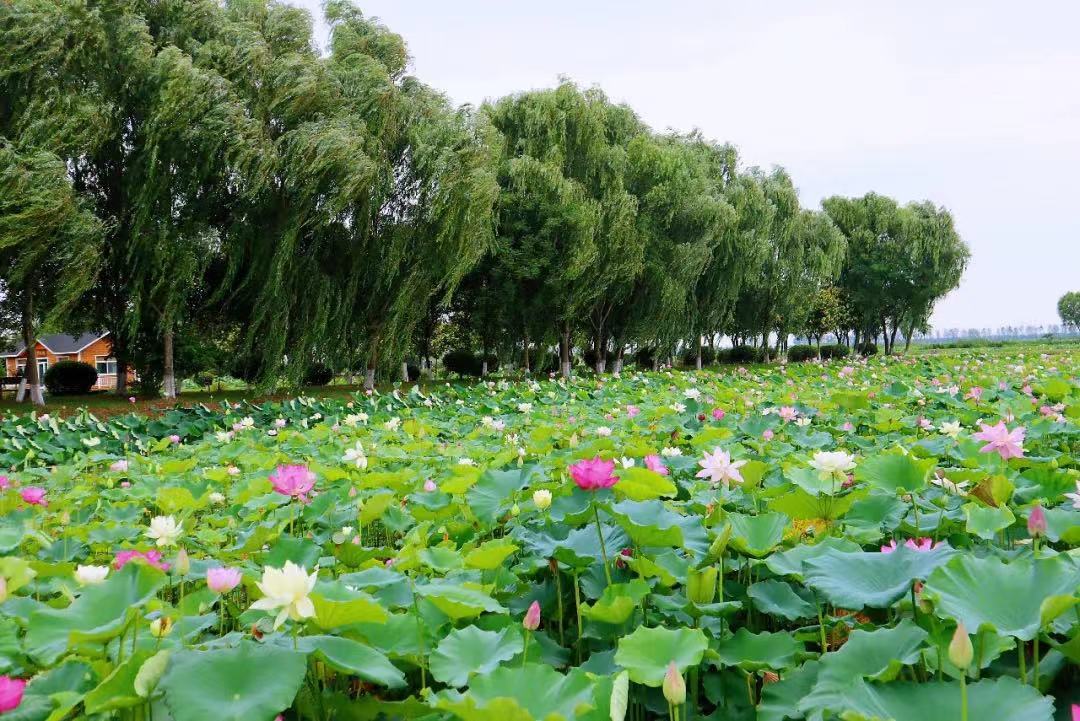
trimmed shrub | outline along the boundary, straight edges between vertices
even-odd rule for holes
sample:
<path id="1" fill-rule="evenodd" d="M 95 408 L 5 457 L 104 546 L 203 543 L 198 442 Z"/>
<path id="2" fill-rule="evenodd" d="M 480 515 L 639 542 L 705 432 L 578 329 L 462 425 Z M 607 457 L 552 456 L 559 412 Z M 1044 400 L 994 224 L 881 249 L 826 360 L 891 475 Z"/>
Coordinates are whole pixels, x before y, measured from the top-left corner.
<path id="1" fill-rule="evenodd" d="M 872 342 L 867 342 L 859 345 L 858 349 L 858 353 L 864 356 L 870 356 L 878 354 L 878 348 L 876 344 Z"/>
<path id="2" fill-rule="evenodd" d="M 648 347 L 642 347 L 633 354 L 633 361 L 639 368 L 647 370 L 652 369 L 654 361 L 655 350 Z"/>
<path id="3" fill-rule="evenodd" d="M 821 355 L 823 359 L 837 359 L 849 357 L 851 351 L 850 347 L 842 344 L 828 344 L 821 346 Z"/>
<path id="4" fill-rule="evenodd" d="M 330 383 L 333 379 L 335 375 L 334 371 L 328 367 L 320 363 L 315 363 L 309 367 L 305 373 L 303 380 L 303 385 L 308 386 L 324 386 Z"/>
<path id="5" fill-rule="evenodd" d="M 79 395 L 89 393 L 96 382 L 98 374 L 94 366 L 81 362 L 64 360 L 50 366 L 45 373 L 44 382 L 49 393 L 53 395 Z"/>
<path id="6" fill-rule="evenodd" d="M 696 368 L 696 349 L 691 347 L 684 351 L 680 357 L 680 361 L 683 366 L 689 368 Z M 703 365 L 710 365 L 716 362 L 717 358 L 717 354 L 714 349 L 708 346 L 703 346 L 701 350 Z"/>
<path id="7" fill-rule="evenodd" d="M 764 358 L 764 353 L 762 349 L 747 345 L 738 345 L 726 350 L 723 354 L 724 358 L 720 361 L 734 364 L 738 363 L 749 363 L 762 362 Z"/>
<path id="8" fill-rule="evenodd" d="M 810 345 L 793 345 L 788 348 L 787 355 L 788 362 L 803 362 L 817 358 L 817 349 Z"/>

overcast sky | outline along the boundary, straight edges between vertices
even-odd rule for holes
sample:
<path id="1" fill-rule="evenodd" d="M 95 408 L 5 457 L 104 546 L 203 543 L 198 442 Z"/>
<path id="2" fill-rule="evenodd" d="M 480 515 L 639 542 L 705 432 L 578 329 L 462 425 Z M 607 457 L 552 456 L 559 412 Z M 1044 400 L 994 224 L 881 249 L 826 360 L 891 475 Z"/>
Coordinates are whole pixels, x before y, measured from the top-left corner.
<path id="1" fill-rule="evenodd" d="M 458 103 L 474 103 L 527 89 L 553 86 L 562 74 L 583 85 L 599 85 L 612 99 L 629 104 L 656 130 L 700 128 L 707 136 L 736 144 L 746 165 L 782 165 L 792 173 L 805 207 L 818 207 L 822 197 L 880 192 L 904 201 L 929 199 L 950 209 L 974 256 L 960 287 L 938 304 L 933 320 L 936 329 L 1056 323 L 1056 299 L 1067 290 L 1080 290 L 1080 42 L 1080 1 L 1018 3 L 994 0 L 779 0 L 768 2 L 594 0 L 518 2 L 503 0 L 361 0 L 359 6 L 407 39 L 414 74 Z M 325 43 L 319 0 L 290 0 L 319 16 L 320 39 Z"/>

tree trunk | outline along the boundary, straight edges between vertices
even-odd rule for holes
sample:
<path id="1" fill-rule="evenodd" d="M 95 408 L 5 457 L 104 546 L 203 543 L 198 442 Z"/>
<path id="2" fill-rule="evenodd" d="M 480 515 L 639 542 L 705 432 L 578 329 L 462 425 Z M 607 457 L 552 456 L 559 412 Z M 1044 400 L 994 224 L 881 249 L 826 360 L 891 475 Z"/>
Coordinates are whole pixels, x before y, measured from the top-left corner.
<path id="1" fill-rule="evenodd" d="M 524 338 L 523 349 L 522 364 L 524 372 L 527 376 L 531 373 L 530 358 L 530 337 L 526 334 Z"/>
<path id="2" fill-rule="evenodd" d="M 889 341 L 889 353 L 894 352 L 896 335 L 899 327 L 899 323 L 895 322 L 893 327 L 891 333 Z"/>
<path id="3" fill-rule="evenodd" d="M 696 370 L 700 371 L 703 367 L 702 350 L 702 340 L 699 334 L 696 341 L 696 358 L 695 360 Z"/>
<path id="4" fill-rule="evenodd" d="M 401 366 L 401 378 L 403 382 L 408 383 L 410 379 L 409 380 L 408 366 L 407 361 L 402 361 Z"/>
<path id="5" fill-rule="evenodd" d="M 624 353 L 624 347 L 621 345 L 616 348 L 616 353 L 613 365 L 613 372 L 617 374 L 622 372 Z"/>
<path id="6" fill-rule="evenodd" d="M 762 338 L 763 360 L 764 363 L 770 363 L 771 361 L 770 354 L 769 333 L 767 329 L 763 331 Z"/>
<path id="7" fill-rule="evenodd" d="M 565 321 L 561 330 L 559 347 L 560 355 L 561 375 L 565 378 L 569 378 L 571 371 L 570 323 Z"/>
<path id="8" fill-rule="evenodd" d="M 375 369 L 374 365 L 369 365 L 365 371 L 364 390 L 373 390 L 375 383 Z"/>
<path id="9" fill-rule="evenodd" d="M 24 297 L 22 324 L 22 331 L 26 352 L 26 359 L 25 376 L 28 387 L 28 401 L 35 405 L 44 406 L 44 398 L 41 391 L 41 384 L 42 380 L 39 376 L 36 353 L 36 335 L 33 322 L 33 282 L 27 284 Z"/>
<path id="10" fill-rule="evenodd" d="M 163 355 L 163 394 L 165 398 L 171 399 L 175 399 L 177 395 L 174 364 L 174 333 L 170 322 L 164 332 Z"/>
<path id="11" fill-rule="evenodd" d="M 114 355 L 116 358 L 116 371 L 115 394 L 121 396 L 125 395 L 127 391 L 127 380 L 128 364 L 126 360 Z"/>
<path id="12" fill-rule="evenodd" d="M 481 377 L 486 377 L 488 374 L 488 362 L 485 355 L 484 359 L 482 360 L 481 369 Z"/>

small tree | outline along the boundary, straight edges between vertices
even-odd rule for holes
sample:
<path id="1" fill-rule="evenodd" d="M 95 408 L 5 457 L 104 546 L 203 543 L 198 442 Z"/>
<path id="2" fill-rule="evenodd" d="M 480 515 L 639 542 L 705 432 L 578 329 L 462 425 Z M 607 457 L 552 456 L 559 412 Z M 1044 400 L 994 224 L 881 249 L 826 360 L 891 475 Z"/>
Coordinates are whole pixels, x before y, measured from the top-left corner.
<path id="1" fill-rule="evenodd" d="M 840 292 L 838 288 L 830 285 L 821 288 L 814 296 L 804 331 L 807 338 L 816 343 L 818 357 L 820 357 L 822 340 L 827 333 L 834 332 L 841 324 L 844 311 Z"/>
<path id="2" fill-rule="evenodd" d="M 1067 292 L 1059 299 L 1057 307 L 1059 315 L 1066 329 L 1071 328 L 1076 331 L 1080 331 L 1080 291 Z"/>

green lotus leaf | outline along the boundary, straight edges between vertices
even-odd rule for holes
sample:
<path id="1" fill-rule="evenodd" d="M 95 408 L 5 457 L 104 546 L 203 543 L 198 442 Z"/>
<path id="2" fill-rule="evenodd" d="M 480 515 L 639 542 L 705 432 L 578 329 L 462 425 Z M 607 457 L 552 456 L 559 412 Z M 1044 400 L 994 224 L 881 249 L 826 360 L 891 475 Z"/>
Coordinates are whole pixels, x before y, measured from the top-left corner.
<path id="1" fill-rule="evenodd" d="M 146 660 L 155 655 L 154 651 L 140 649 L 114 668 L 110 674 L 104 678 L 98 686 L 86 694 L 84 701 L 87 714 L 96 714 L 111 710 L 135 706 L 145 702 L 145 698 L 137 692 L 135 684 L 138 673 Z"/>
<path id="2" fill-rule="evenodd" d="M 676 486 L 670 478 L 648 469 L 640 467 L 632 467 L 630 468 L 620 469 L 617 473 L 619 481 L 613 488 L 615 495 L 637 501 L 642 501 L 664 497 L 672 497 L 676 495 Z"/>
<path id="3" fill-rule="evenodd" d="M 1033 639 L 1043 624 L 1044 603 L 1052 605 L 1057 614 L 1077 603 L 1077 589 L 1080 584 L 1080 566 L 1074 561 L 1062 556 L 1034 560 L 1029 558 L 1016 559 L 1009 563 L 993 557 L 980 558 L 961 554 L 934 571 L 927 580 L 923 592 L 935 601 L 937 615 L 962 621 L 971 633 L 984 627 L 1026 641 Z"/>
<path id="4" fill-rule="evenodd" d="M 913 550 L 902 544 L 891 553 L 875 552 L 861 552 L 847 553 L 831 550 L 804 562 L 806 583 L 823 594 L 828 601 L 840 607 L 855 610 L 868 606 L 879 608 L 889 607 L 908 592 L 915 580 L 926 579 L 934 569 L 948 561 L 955 551 L 944 546 L 923 552 Z"/>
<path id="5" fill-rule="evenodd" d="M 465 558 L 465 563 L 468 567 L 483 570 L 492 570 L 500 566 L 510 556 L 518 550 L 518 546 L 506 539 L 496 539 L 487 542 L 467 554 Z"/>
<path id="6" fill-rule="evenodd" d="M 764 560 L 766 565 L 774 574 L 782 576 L 791 576 L 797 579 L 802 579 L 804 571 L 804 562 L 810 559 L 815 558 L 833 551 L 847 553 L 856 552 L 861 550 L 859 545 L 847 539 L 828 536 L 816 544 L 812 545 L 805 544 L 796 546 L 788 550 L 774 553 Z"/>
<path id="7" fill-rule="evenodd" d="M 700 663 L 707 646 L 706 637 L 700 629 L 680 628 L 676 629 L 640 626 L 629 635 L 618 640 L 615 663 L 628 671 L 633 682 L 653 687 L 660 687 L 668 664 L 673 661 L 680 672 L 684 672 L 690 667 Z"/>
<path id="8" fill-rule="evenodd" d="M 785 531 L 789 524 L 789 517 L 780 513 L 766 513 L 754 516 L 732 513 L 726 517 L 732 528 L 730 545 L 743 553 L 759 558 L 766 556 L 782 542 Z"/>
<path id="9" fill-rule="evenodd" d="M 513 502 L 513 497 L 540 475 L 539 468 L 533 464 L 519 469 L 502 471 L 492 470 L 485 471 L 475 485 L 470 488 L 466 494 L 467 503 L 477 518 L 488 523 L 492 522 L 499 513 L 509 509 Z"/>
<path id="10" fill-rule="evenodd" d="M 314 623 L 323 629 L 332 629 L 361 622 L 374 623 L 385 622 L 388 617 L 386 610 L 372 597 L 365 592 L 352 590 L 341 580 L 331 582 L 320 581 L 310 596 L 315 608 Z"/>
<path id="11" fill-rule="evenodd" d="M 752 600 L 756 608 L 763 613 L 782 617 L 792 621 L 802 618 L 809 618 L 816 615 L 815 605 L 801 596 L 787 583 L 773 579 L 752 584 L 747 590 L 747 594 Z"/>
<path id="12" fill-rule="evenodd" d="M 501 667 L 489 674 L 475 677 L 466 693 L 444 692 L 437 695 L 434 700 L 435 707 L 452 713 L 466 721 L 500 721 L 507 719 L 514 721 L 572 721 L 580 713 L 593 707 L 593 682 L 585 672 L 575 669 L 565 676 L 547 665 L 527 664 L 523 667 Z"/>
<path id="13" fill-rule="evenodd" d="M 506 627 L 499 631 L 484 631 L 472 625 L 461 629 L 455 629 L 441 641 L 429 657 L 430 670 L 433 677 L 439 682 L 458 687 L 465 686 L 473 674 L 485 675 L 493 672 L 503 662 L 508 661 L 523 651 L 523 639 L 515 627 Z"/>
<path id="14" fill-rule="evenodd" d="M 764 669 L 783 670 L 793 666 L 798 655 L 805 651 L 804 644 L 796 640 L 792 634 L 785 632 L 772 633 L 768 632 L 752 633 L 745 628 L 739 628 L 734 636 L 721 640 L 715 648 L 716 658 L 713 663 L 718 666 L 736 666 L 746 671 L 752 672 Z"/>
<path id="15" fill-rule="evenodd" d="M 306 654 L 271 645 L 259 645 L 245 641 L 236 647 L 202 651 L 183 649 L 173 654 L 167 671 L 159 684 L 172 717 L 177 721 L 202 721 L 211 718 L 221 721 L 245 721 L 256 718 L 270 719 L 290 706 L 303 681 L 307 668 Z"/>
<path id="16" fill-rule="evenodd" d="M 357 641 L 337 636 L 321 635 L 319 636 L 302 636 L 298 638 L 298 647 L 300 651 L 317 656 L 337 671 L 357 676 L 367 681 L 379 684 L 388 688 L 400 688 L 405 686 L 405 676 L 382 653 Z"/>
<path id="17" fill-rule="evenodd" d="M 415 592 L 428 600 L 448 616 L 456 620 L 475 617 L 485 612 L 500 613 L 507 611 L 495 599 L 479 590 L 447 582 L 438 582 L 416 587 Z"/>
<path id="18" fill-rule="evenodd" d="M 437 546 L 423 549 L 419 552 L 419 558 L 424 565 L 439 573 L 446 573 L 463 568 L 464 562 L 460 553 L 454 549 L 443 546 Z"/>
<path id="19" fill-rule="evenodd" d="M 883 453 L 864 459 L 855 470 L 856 479 L 891 493 L 913 492 L 924 488 L 936 463 L 934 458 L 918 460 L 912 456 L 900 453 Z"/>
<path id="20" fill-rule="evenodd" d="M 966 519 L 966 531 L 986 540 L 992 540 L 1002 530 L 1012 525 L 1015 521 L 1015 516 L 1008 507 L 992 507 L 973 502 L 964 504 L 963 509 Z"/>
<path id="21" fill-rule="evenodd" d="M 634 579 L 628 583 L 608 585 L 599 599 L 590 606 L 583 606 L 581 610 L 583 616 L 592 620 L 610 624 L 621 624 L 627 622 L 641 601 L 649 592 L 649 585 L 641 579 Z"/>

